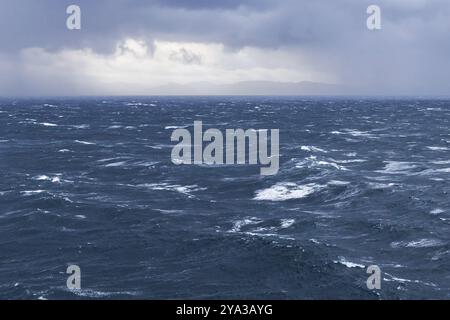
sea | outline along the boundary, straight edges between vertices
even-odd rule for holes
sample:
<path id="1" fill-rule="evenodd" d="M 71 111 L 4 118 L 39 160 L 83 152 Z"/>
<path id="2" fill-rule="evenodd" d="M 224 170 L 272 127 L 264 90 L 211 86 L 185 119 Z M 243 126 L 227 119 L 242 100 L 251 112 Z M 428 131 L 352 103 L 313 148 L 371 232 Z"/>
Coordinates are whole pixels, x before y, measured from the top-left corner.
<path id="1" fill-rule="evenodd" d="M 419 98 L 325 97 L 179 97 L 0 98 L 0 299 L 380 299 L 450 299 L 450 100 Z M 171 159 L 173 131 L 178 128 L 192 130 L 194 121 L 202 121 L 204 129 L 280 129 L 280 165 L 277 175 L 262 176 L 258 165 L 240 165 L 174 164 Z M 70 288 L 68 267 L 79 266 L 80 288 Z M 369 266 L 379 267 L 380 288 L 369 288 Z"/>

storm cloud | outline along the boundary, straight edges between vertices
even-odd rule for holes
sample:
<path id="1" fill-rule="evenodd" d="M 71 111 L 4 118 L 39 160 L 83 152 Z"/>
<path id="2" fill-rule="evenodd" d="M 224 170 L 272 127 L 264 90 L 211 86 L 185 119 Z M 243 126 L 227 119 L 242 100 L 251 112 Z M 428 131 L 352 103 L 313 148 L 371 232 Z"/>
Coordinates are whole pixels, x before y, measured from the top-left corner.
<path id="1" fill-rule="evenodd" d="M 127 94 L 144 94 L 152 87 L 169 83 L 186 83 L 204 81 L 227 83 L 250 80 L 330 82 L 357 88 L 355 92 L 362 94 L 448 94 L 450 90 L 450 45 L 448 39 L 450 32 L 450 2 L 443 0 L 314 0 L 225 0 L 221 1 L 193 0 L 155 0 L 151 1 L 125 0 L 71 0 L 0 0 L 0 95 L 81 94 L 109 94 L 113 92 Z M 82 11 L 82 29 L 75 31 L 66 29 L 66 7 L 71 4 L 78 4 Z M 367 8 L 370 4 L 380 5 L 382 12 L 382 29 L 373 31 L 366 28 Z"/>

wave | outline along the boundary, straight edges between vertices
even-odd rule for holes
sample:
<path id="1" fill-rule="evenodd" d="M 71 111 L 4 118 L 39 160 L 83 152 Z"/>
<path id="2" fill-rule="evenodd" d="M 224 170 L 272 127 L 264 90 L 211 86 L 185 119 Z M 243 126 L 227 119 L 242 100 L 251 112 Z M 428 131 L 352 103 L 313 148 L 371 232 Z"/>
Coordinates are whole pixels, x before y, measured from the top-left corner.
<path id="1" fill-rule="evenodd" d="M 229 231 L 230 232 L 240 232 L 242 228 L 243 227 L 249 225 L 254 225 L 263 222 L 263 220 L 261 220 L 255 217 L 251 217 L 236 221 L 233 226 Z"/>
<path id="2" fill-rule="evenodd" d="M 118 161 L 120 162 L 115 162 L 104 165 L 106 167 L 118 167 L 123 166 L 128 163 L 125 161 Z"/>
<path id="3" fill-rule="evenodd" d="M 323 149 L 317 147 L 311 146 L 301 146 L 301 150 L 311 152 L 318 152 L 327 153 L 327 151 Z"/>
<path id="4" fill-rule="evenodd" d="M 152 167 L 159 163 L 158 161 L 137 160 L 134 160 L 129 157 L 117 157 L 113 158 L 109 158 L 97 160 L 97 162 L 102 163 L 106 163 L 101 166 L 105 167 Z M 109 161 L 113 161 L 109 163 L 108 164 Z M 117 161 L 117 160 L 121 160 L 122 161 Z"/>
<path id="5" fill-rule="evenodd" d="M 404 247 L 409 248 L 421 248 L 436 247 L 444 245 L 445 243 L 439 240 L 435 239 L 421 239 L 419 240 L 407 242 L 406 241 L 394 242 L 391 243 L 391 247 L 396 248 Z"/>
<path id="6" fill-rule="evenodd" d="M 301 199 L 306 197 L 314 193 L 319 190 L 325 187 L 324 186 L 312 183 L 304 185 L 299 185 L 295 183 L 287 182 L 279 183 L 269 188 L 256 191 L 256 195 L 252 200 L 267 201 L 283 201 L 295 199 Z"/>
<path id="7" fill-rule="evenodd" d="M 185 126 L 165 126 L 165 128 L 163 129 L 168 130 L 183 129 L 190 127 L 187 125 Z"/>
<path id="8" fill-rule="evenodd" d="M 433 287 L 437 287 L 437 285 L 433 283 L 419 280 L 413 280 L 402 278 L 397 277 L 385 272 L 383 273 L 389 278 L 384 277 L 383 280 L 389 282 L 391 281 L 403 283 L 413 283 L 420 284 Z"/>
<path id="9" fill-rule="evenodd" d="M 450 160 L 443 160 L 439 161 L 434 161 L 430 162 L 433 164 L 440 165 L 445 165 L 450 164 Z"/>
<path id="10" fill-rule="evenodd" d="M 290 227 L 295 223 L 295 219 L 282 219 L 281 222 L 281 226 L 280 226 L 282 229 L 286 229 Z"/>
<path id="11" fill-rule="evenodd" d="M 435 215 L 437 215 L 445 212 L 445 211 L 439 208 L 435 209 L 434 209 L 430 211 L 430 214 Z"/>
<path id="12" fill-rule="evenodd" d="M 154 183 L 150 184 L 142 184 L 137 186 L 142 187 L 148 188 L 155 191 L 168 191 L 177 192 L 186 195 L 190 197 L 193 197 L 192 193 L 194 192 L 203 191 L 207 190 L 207 188 L 203 188 L 198 186 L 199 185 L 184 185 L 186 186 L 176 184 L 162 183 Z"/>
<path id="13" fill-rule="evenodd" d="M 296 163 L 295 167 L 298 168 L 302 168 L 327 167 L 331 167 L 335 169 L 345 171 L 349 171 L 349 169 L 334 162 L 330 161 L 320 160 L 315 156 L 309 156 L 303 160 L 297 163 Z"/>
<path id="14" fill-rule="evenodd" d="M 339 257 L 338 256 L 339 260 L 334 260 L 333 262 L 337 264 L 341 264 L 347 267 L 348 268 L 365 268 L 365 265 L 348 261 L 349 260 L 345 260 L 347 259 L 343 257 Z"/>
<path id="15" fill-rule="evenodd" d="M 413 169 L 417 168 L 417 165 L 413 163 L 409 162 L 393 161 L 387 161 L 385 166 L 383 170 L 378 170 L 377 172 L 381 173 L 392 174 L 405 174 L 409 173 L 411 169 Z"/>
<path id="16" fill-rule="evenodd" d="M 446 147 L 430 146 L 428 146 L 427 149 L 434 151 L 449 151 L 450 149 Z"/>
<path id="17" fill-rule="evenodd" d="M 81 125 L 72 125 L 68 126 L 76 129 L 87 129 L 91 126 L 87 124 L 83 124 Z"/>
<path id="18" fill-rule="evenodd" d="M 290 228 L 291 226 L 295 224 L 295 219 L 281 219 L 275 223 L 270 221 L 265 221 L 256 217 L 248 217 L 243 219 L 235 221 L 232 227 L 228 232 L 231 233 L 236 233 L 243 234 L 248 236 L 257 237 L 273 237 L 286 240 L 295 240 L 295 238 L 289 236 L 284 234 L 277 233 L 282 230 Z"/>
<path id="19" fill-rule="evenodd" d="M 89 289 L 81 289 L 79 290 L 70 290 L 70 292 L 76 295 L 81 297 L 94 298 L 109 298 L 115 296 L 135 296 L 139 294 L 139 292 L 127 291 L 122 291 L 108 292 Z"/>
<path id="20" fill-rule="evenodd" d="M 46 192 L 46 190 L 28 190 L 24 191 L 21 191 L 22 194 L 26 196 L 29 196 L 42 193 Z"/>
<path id="21" fill-rule="evenodd" d="M 52 123 L 42 122 L 44 123 L 37 123 L 43 126 L 50 127 L 56 127 L 59 125 Z"/>
<path id="22" fill-rule="evenodd" d="M 341 131 L 332 131 L 331 134 L 336 135 L 348 135 L 354 137 L 362 137 L 372 139 L 378 139 L 379 137 L 366 131 L 362 131 L 354 129 L 344 129 Z"/>
<path id="23" fill-rule="evenodd" d="M 85 145 L 95 145 L 96 143 L 85 141 L 79 140 L 75 140 L 74 142 Z"/>
<path id="24" fill-rule="evenodd" d="M 328 185 L 341 186 L 349 185 L 351 183 L 347 181 L 332 180 L 327 183 Z"/>

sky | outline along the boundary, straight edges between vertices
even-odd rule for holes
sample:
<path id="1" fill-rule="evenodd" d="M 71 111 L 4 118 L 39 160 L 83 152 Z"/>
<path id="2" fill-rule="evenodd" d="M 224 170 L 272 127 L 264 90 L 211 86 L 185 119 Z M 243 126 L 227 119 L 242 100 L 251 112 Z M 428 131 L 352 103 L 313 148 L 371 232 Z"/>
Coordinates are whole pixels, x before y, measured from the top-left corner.
<path id="1" fill-rule="evenodd" d="M 411 95 L 449 95 L 450 88 L 450 0 L 201 0 L 0 0 L 0 96 L 97 95 L 141 95 L 158 93 L 158 87 L 204 83 L 224 85 L 248 81 L 296 82 L 309 81 L 344 86 L 356 94 Z M 366 25 L 368 5 L 377 4 L 381 10 L 381 30 L 369 30 Z M 68 30 L 66 8 L 73 4 L 81 7 L 81 30 Z"/>

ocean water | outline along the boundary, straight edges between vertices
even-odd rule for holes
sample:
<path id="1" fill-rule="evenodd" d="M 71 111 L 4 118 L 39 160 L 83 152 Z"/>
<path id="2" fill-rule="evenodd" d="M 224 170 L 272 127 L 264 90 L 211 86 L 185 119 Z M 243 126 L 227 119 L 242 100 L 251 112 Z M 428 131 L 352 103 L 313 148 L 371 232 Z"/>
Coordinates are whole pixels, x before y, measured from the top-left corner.
<path id="1" fill-rule="evenodd" d="M 446 100 L 242 97 L 170 97 L 123 98 L 47 99 L 0 99 L 0 299 L 183 299 L 332 299 L 391 299 L 450 298 L 450 130 L 450 101 Z M 202 120 L 204 128 L 280 129 L 280 170 L 276 176 L 260 176 L 258 166 L 173 165 L 170 157 L 173 144 L 170 139 L 173 129 L 179 127 L 191 128 L 195 120 Z M 70 291 L 66 286 L 66 267 L 73 264 L 81 267 L 81 290 Z M 382 272 L 381 290 L 369 290 L 366 285 L 369 265 L 378 265 Z"/>

